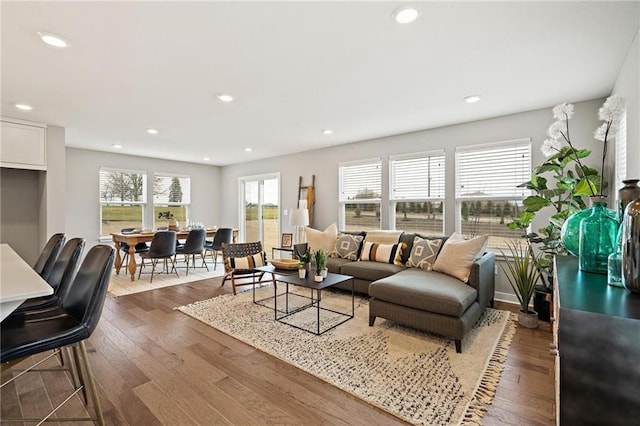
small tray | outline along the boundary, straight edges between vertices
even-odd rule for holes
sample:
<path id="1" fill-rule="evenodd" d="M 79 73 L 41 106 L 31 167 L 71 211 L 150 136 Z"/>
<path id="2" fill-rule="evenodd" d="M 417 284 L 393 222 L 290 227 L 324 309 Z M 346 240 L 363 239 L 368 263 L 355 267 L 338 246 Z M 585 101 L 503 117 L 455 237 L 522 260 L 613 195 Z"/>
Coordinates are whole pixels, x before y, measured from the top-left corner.
<path id="1" fill-rule="evenodd" d="M 292 270 L 298 269 L 298 260 L 294 259 L 273 259 L 269 262 L 277 269 Z"/>

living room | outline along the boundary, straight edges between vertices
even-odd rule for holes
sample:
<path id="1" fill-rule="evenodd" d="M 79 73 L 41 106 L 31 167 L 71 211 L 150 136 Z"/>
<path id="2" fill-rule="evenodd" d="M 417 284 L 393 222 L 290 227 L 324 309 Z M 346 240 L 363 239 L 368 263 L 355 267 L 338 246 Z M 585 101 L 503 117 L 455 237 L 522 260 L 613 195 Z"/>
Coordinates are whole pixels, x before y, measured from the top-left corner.
<path id="1" fill-rule="evenodd" d="M 13 17 L 6 1 L 3 6 L 3 115 L 48 125 L 48 180 L 44 225 L 40 214 L 29 217 L 36 225 L 35 242 L 25 248 L 25 257 L 34 260 L 49 234 L 63 230 L 69 235 L 85 236 L 88 246 L 103 242 L 98 197 L 100 167 L 145 171 L 148 177 L 158 172 L 191 176 L 190 221 L 242 229 L 241 178 L 277 175 L 279 184 L 280 232 L 294 232 L 287 215 L 297 206 L 299 178 L 316 180 L 313 228 L 322 229 L 340 221 L 339 164 L 377 158 L 381 164 L 382 194 L 389 194 L 390 182 L 389 161 L 394 155 L 438 151 L 445 152 L 446 196 L 444 200 L 444 235 L 452 235 L 459 222 L 455 183 L 457 149 L 523 139 L 531 141 L 531 165 L 539 164 L 545 159 L 540 149 L 552 120 L 551 107 L 564 101 L 575 103 L 575 115 L 571 121 L 572 137 L 580 147 L 600 152 L 601 144 L 591 136 L 599 124 L 598 111 L 607 96 L 616 93 L 625 99 L 627 111 L 626 176 L 640 176 L 640 91 L 639 87 L 640 45 L 638 39 L 638 3 L 628 2 L 595 3 L 591 11 L 584 3 L 561 4 L 562 10 L 591 31 L 572 35 L 572 42 L 566 46 L 577 48 L 576 41 L 582 39 L 581 66 L 602 62 L 607 64 L 590 87 L 568 89 L 572 80 L 561 69 L 570 66 L 559 59 L 547 59 L 545 47 L 538 47 L 533 39 L 518 40 L 530 57 L 527 71 L 511 66 L 496 79 L 505 79 L 505 86 L 491 94 L 468 71 L 461 74 L 446 96 L 417 87 L 412 92 L 402 85 L 376 95 L 378 103 L 373 109 L 355 100 L 318 101 L 326 116 L 316 121 L 317 129 L 307 128 L 296 136 L 284 135 L 285 146 L 271 146 L 254 135 L 262 133 L 271 142 L 278 139 L 279 127 L 297 128 L 296 104 L 288 104 L 288 91 L 279 102 L 281 121 L 268 123 L 259 114 L 271 108 L 265 99 L 251 105 L 249 89 L 233 89 L 236 99 L 227 105 L 220 103 L 184 121 L 194 126 L 208 115 L 220 127 L 225 120 L 232 124 L 232 131 L 211 144 L 206 153 L 198 151 L 192 161 L 184 158 L 193 151 L 170 126 L 170 118 L 136 123 L 142 133 L 150 125 L 158 126 L 159 135 L 142 134 L 137 142 L 132 135 L 129 116 L 114 115 L 99 142 L 94 137 L 100 131 L 93 128 L 89 143 L 101 142 L 101 147 L 80 144 L 82 132 L 71 117 L 46 115 L 64 101 L 64 91 L 70 83 L 41 87 L 43 93 L 55 93 L 47 107 L 38 105 L 38 97 L 23 100 L 17 90 L 26 84 L 15 72 L 6 73 L 4 63 L 20 57 L 9 40 L 15 33 L 5 34 L 5 21 Z M 413 97 L 436 98 L 432 105 L 395 115 L 399 121 L 384 129 L 374 130 L 374 126 Z M 355 67 L 333 83 L 341 83 L 344 94 L 359 78 L 370 93 L 380 89 L 375 82 L 365 78 L 366 68 Z M 300 78 L 293 89 L 320 95 L 321 89 L 309 89 L 304 67 L 287 62 L 291 79 Z M 622 42 L 617 46 L 601 45 L 590 29 L 603 18 L 611 27 L 601 31 Z M 394 229 L 391 218 L 392 201 L 388 196 L 380 197 L 380 229 Z M 530 95 L 529 108 L 522 108 L 510 85 L 531 85 L 541 98 Z M 496 299 L 516 302 L 508 282 L 500 274 L 496 278 Z M 123 70 L 97 71 L 103 65 L 98 62 L 92 70 L 101 79 L 127 79 Z M 9 242 L 25 231 L 23 227 L 10 229 L 2 222 L 3 242 Z M 100 91 L 92 100 L 96 104 L 127 101 L 110 99 L 109 93 Z M 152 207 L 144 211 L 143 227 L 156 227 Z M 3 174 L 3 193 L 23 177 Z M 32 112 L 15 111 L 13 103 L 29 101 L 35 105 Z M 613 176 L 615 153 L 612 145 L 607 160 L 607 176 Z M 332 105 L 348 103 L 344 118 L 330 112 Z M 454 65 L 471 70 L 483 67 L 463 58 Z M 420 3 L 421 15 L 415 24 L 428 17 L 432 3 Z M 275 71 L 256 68 L 256 82 L 267 84 L 269 78 L 257 76 L 261 72 L 268 76 Z M 465 104 L 463 97 L 479 93 L 483 97 L 477 104 Z M 46 23 L 45 11 L 56 6 L 43 6 L 33 21 Z M 411 42 L 414 33 L 395 34 L 397 43 Z M 368 66 L 383 66 L 392 56 L 375 57 Z M 556 17 L 549 24 L 559 36 L 563 20 Z M 539 21 L 551 6 L 547 5 L 529 19 Z M 384 19 L 389 20 L 397 5 L 389 2 Z M 230 136 L 243 134 L 245 128 L 252 136 L 239 142 Z M 130 131 L 119 140 L 114 128 L 126 127 Z M 518 16 L 536 10 L 523 3 Z M 431 116 L 430 121 L 416 125 L 416 116 Z M 67 35 L 64 28 L 37 28 Z M 103 115 L 102 110 L 84 112 L 77 115 Z M 450 120 L 446 112 L 459 113 L 462 118 Z M 87 48 L 73 38 L 71 48 Z M 539 217 L 532 228 L 542 227 L 545 218 Z M 119 66 L 136 62 L 125 56 Z M 94 16 L 88 9 L 72 13 Z M 532 73 L 544 74 L 544 78 L 532 80 Z M 332 128 L 333 135 L 321 134 L 324 128 Z M 222 161 L 224 154 L 233 149 L 232 157 Z M 392 74 L 391 80 L 403 80 L 401 74 Z M 585 79 L 574 68 L 575 80 Z M 515 32 L 508 31 L 502 38 L 515 37 Z M 161 152 L 173 152 L 177 162 Z M 3 213 L 10 202 L 3 196 Z M 159 105 L 164 101 L 160 96 L 151 102 Z M 227 88 L 206 88 L 206 92 L 223 90 Z M 611 7 L 611 15 L 598 13 Z M 336 66 L 324 64 L 324 72 Z M 346 61 L 355 52 L 344 53 Z M 51 53 L 41 53 L 49 62 Z M 37 188 L 38 178 L 29 180 Z M 561 83 L 553 80 L 562 73 Z M 511 49 L 521 49 L 516 41 Z M 315 3 L 313 11 L 324 6 Z M 120 141 L 123 148 L 112 147 Z M 590 164 L 597 164 L 596 154 Z M 419 80 L 407 77 L 412 84 Z M 37 195 L 39 190 L 27 189 Z"/>

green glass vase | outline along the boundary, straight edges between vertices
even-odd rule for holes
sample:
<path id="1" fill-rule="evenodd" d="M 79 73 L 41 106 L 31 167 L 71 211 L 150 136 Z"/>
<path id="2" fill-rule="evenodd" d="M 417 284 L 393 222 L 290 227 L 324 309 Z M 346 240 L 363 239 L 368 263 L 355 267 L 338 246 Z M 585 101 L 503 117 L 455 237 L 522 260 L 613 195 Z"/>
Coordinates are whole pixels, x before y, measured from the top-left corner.
<path id="1" fill-rule="evenodd" d="M 590 209 L 591 214 L 580 222 L 579 253 L 579 267 L 582 271 L 601 274 L 607 274 L 608 268 L 608 259 L 609 255 L 615 252 L 617 243 L 616 237 L 619 227 L 619 223 L 617 219 L 610 216 L 606 207 L 606 197 L 592 197 L 592 205 Z"/>
<path id="2" fill-rule="evenodd" d="M 579 253 L 580 223 L 584 219 L 592 214 L 591 207 L 577 212 L 567 218 L 563 224 L 561 230 L 561 240 L 564 246 L 569 253 L 577 257 Z M 608 216 L 613 219 L 618 220 L 617 212 L 610 209 L 605 209 Z"/>

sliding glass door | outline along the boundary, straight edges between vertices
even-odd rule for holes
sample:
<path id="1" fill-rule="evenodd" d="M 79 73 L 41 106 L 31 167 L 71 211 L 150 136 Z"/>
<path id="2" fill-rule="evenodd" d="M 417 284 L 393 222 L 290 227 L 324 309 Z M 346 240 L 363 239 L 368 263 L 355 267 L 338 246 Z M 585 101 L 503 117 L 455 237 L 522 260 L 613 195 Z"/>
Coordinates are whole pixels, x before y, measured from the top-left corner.
<path id="1" fill-rule="evenodd" d="M 280 226 L 280 217 L 279 174 L 263 175 L 240 178 L 241 207 L 240 212 L 241 235 L 243 235 L 245 242 L 262 241 L 264 250 L 271 256 L 271 248 L 279 246 Z"/>

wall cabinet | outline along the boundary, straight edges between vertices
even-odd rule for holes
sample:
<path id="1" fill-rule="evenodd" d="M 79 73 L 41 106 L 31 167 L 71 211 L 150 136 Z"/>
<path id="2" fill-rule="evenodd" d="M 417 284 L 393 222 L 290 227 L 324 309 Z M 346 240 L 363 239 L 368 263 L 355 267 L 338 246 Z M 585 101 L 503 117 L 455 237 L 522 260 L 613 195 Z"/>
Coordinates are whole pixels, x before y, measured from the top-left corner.
<path id="1" fill-rule="evenodd" d="M 557 256 L 555 262 L 554 346 L 552 350 L 556 355 L 557 414 L 559 425 L 622 425 L 637 424 L 640 414 L 640 294 L 633 294 L 625 289 L 608 286 L 606 276 L 578 271 L 578 259 L 570 256 Z"/>
<path id="2" fill-rule="evenodd" d="M 46 170 L 46 126 L 35 123 L 13 119 L 2 118 L 1 125 L 2 126 L 0 144 L 0 167 L 23 169 L 42 170 Z"/>

